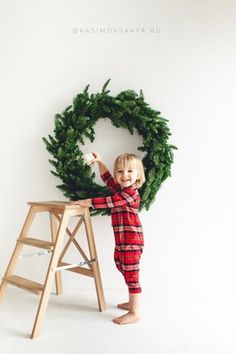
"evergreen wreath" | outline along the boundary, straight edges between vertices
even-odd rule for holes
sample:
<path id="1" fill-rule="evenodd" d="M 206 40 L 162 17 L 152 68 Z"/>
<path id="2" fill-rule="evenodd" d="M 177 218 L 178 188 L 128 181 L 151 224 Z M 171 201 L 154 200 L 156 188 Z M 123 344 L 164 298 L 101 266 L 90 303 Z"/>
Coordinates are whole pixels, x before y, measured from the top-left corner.
<path id="1" fill-rule="evenodd" d="M 137 149 L 146 153 L 142 161 L 144 166 L 146 181 L 140 190 L 141 203 L 140 210 L 144 208 L 148 210 L 155 198 L 156 194 L 164 180 L 171 175 L 171 165 L 173 162 L 173 149 L 178 149 L 173 145 L 168 145 L 168 139 L 171 134 L 167 124 L 168 120 L 161 117 L 159 111 L 154 110 L 145 102 L 143 94 L 141 89 L 139 95 L 132 90 L 123 91 L 115 97 L 111 96 L 107 87 L 110 81 L 110 78 L 103 86 L 101 93 L 89 94 L 88 91 L 89 85 L 86 86 L 83 92 L 78 94 L 73 100 L 73 104 L 69 106 L 61 113 L 55 114 L 55 122 L 54 137 L 49 134 L 48 139 L 42 137 L 47 149 L 54 159 L 48 159 L 55 169 L 50 171 L 52 174 L 61 179 L 63 183 L 57 186 L 61 190 L 65 196 L 71 200 L 85 199 L 95 197 L 111 195 L 111 192 L 105 187 L 94 182 L 95 174 L 89 166 L 84 163 L 83 154 L 78 145 L 80 144 L 84 145 L 84 137 L 89 138 L 91 142 L 95 140 L 95 132 L 94 127 L 99 118 L 109 118 L 115 127 L 128 129 L 132 135 L 136 130 L 143 139 L 143 145 Z M 92 215 L 99 214 L 110 214 L 110 210 L 104 210 L 99 209 L 90 211 Z"/>

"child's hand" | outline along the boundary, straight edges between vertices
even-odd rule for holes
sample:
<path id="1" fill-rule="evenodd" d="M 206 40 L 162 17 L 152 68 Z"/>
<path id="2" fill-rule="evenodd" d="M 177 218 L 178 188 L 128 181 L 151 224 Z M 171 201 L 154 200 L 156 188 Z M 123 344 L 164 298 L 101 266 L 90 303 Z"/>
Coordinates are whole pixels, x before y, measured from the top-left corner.
<path id="1" fill-rule="evenodd" d="M 79 205 L 83 207 L 88 207 L 92 206 L 92 199 L 83 199 L 85 200 L 80 200 L 70 203 L 74 205 Z"/>
<path id="2" fill-rule="evenodd" d="M 99 163 L 98 164 L 103 162 L 103 160 L 101 156 L 96 152 L 92 152 L 92 153 L 94 157 L 95 158 L 91 161 L 94 163 L 95 162 Z"/>

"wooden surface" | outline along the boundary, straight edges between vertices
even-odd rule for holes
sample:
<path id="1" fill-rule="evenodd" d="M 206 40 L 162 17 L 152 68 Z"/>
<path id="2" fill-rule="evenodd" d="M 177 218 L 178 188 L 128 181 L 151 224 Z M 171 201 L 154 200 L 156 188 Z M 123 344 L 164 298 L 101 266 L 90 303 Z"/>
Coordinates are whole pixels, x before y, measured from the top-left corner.
<path id="1" fill-rule="evenodd" d="M 30 201 L 29 203 L 28 201 L 28 205 L 41 206 L 46 207 L 44 206 L 51 208 L 61 209 L 65 210 L 66 209 L 77 209 L 81 211 L 83 213 L 85 208 L 78 205 L 72 204 L 72 202 L 66 201 L 38 201 L 34 202 Z"/>

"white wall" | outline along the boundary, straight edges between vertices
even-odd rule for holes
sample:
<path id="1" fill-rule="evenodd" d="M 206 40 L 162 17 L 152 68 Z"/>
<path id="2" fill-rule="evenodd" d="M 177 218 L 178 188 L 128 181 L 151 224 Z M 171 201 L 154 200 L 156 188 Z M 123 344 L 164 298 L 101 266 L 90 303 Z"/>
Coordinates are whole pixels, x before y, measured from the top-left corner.
<path id="1" fill-rule="evenodd" d="M 170 142 L 178 146 L 171 179 L 165 182 L 150 210 L 140 214 L 145 232 L 145 250 L 143 255 L 141 276 L 143 288 L 178 289 L 198 289 L 235 290 L 236 249 L 234 212 L 235 198 L 235 160 L 234 156 L 235 108 L 235 34 L 235 1 L 152 0 L 138 1 L 96 1 L 66 0 L 41 1 L 24 0 L 7 2 L 1 1 L 1 137 L 1 207 L 0 272 L 2 277 L 27 211 L 27 201 L 65 199 L 56 188 L 58 180 L 50 174 L 49 156 L 40 138 L 53 132 L 54 114 L 61 111 L 71 103 L 73 97 L 84 88 L 87 83 L 91 83 L 90 92 L 98 92 L 108 78 L 112 78 L 110 88 L 113 95 L 125 89 L 143 90 L 146 100 L 168 119 L 172 134 Z M 94 217 L 93 222 L 103 281 L 105 288 L 124 288 L 123 280 L 113 264 L 113 236 L 109 217 Z M 111 167 L 113 158 L 120 153 L 119 149 L 134 151 L 140 142 L 140 137 L 135 136 L 131 138 L 127 132 L 112 127 L 109 121 L 100 121 L 96 128 L 96 140 L 93 145 L 84 146 L 84 151 L 99 150 Z M 41 273 L 37 266 L 45 266 L 46 258 L 21 259 L 18 269 L 32 277 Z M 64 276 L 65 288 L 70 289 L 93 287 L 92 280 L 66 272 Z M 109 33 L 112 28 L 144 28 L 146 33 Z M 38 236 L 43 229 L 46 238 L 46 218 L 41 218 L 34 226 L 34 235 Z M 75 33 L 77 28 L 89 28 L 89 33 Z M 99 27 L 105 28 L 106 33 L 91 33 Z M 157 28 L 157 33 L 149 33 L 149 27 Z M 105 142 L 104 130 L 110 140 Z M 76 256 L 73 249 L 71 256 Z"/>

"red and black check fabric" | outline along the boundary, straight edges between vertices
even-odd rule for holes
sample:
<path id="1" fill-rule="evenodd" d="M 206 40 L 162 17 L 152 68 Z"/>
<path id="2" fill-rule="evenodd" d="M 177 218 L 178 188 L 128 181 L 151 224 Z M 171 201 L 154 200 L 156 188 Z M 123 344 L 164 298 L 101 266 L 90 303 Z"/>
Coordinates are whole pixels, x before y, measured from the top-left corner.
<path id="1" fill-rule="evenodd" d="M 140 201 L 140 197 L 137 189 L 133 186 L 121 189 L 119 184 L 116 183 L 108 170 L 101 177 L 113 194 L 112 196 L 104 197 L 92 198 L 92 205 L 95 209 L 102 208 L 111 208 L 111 213 L 112 223 L 115 239 L 115 248 L 114 257 L 115 263 L 118 269 L 123 275 L 130 293 L 137 293 L 142 292 L 139 281 L 139 263 L 143 248 L 144 243 L 142 226 L 139 219 L 138 212 Z"/>

